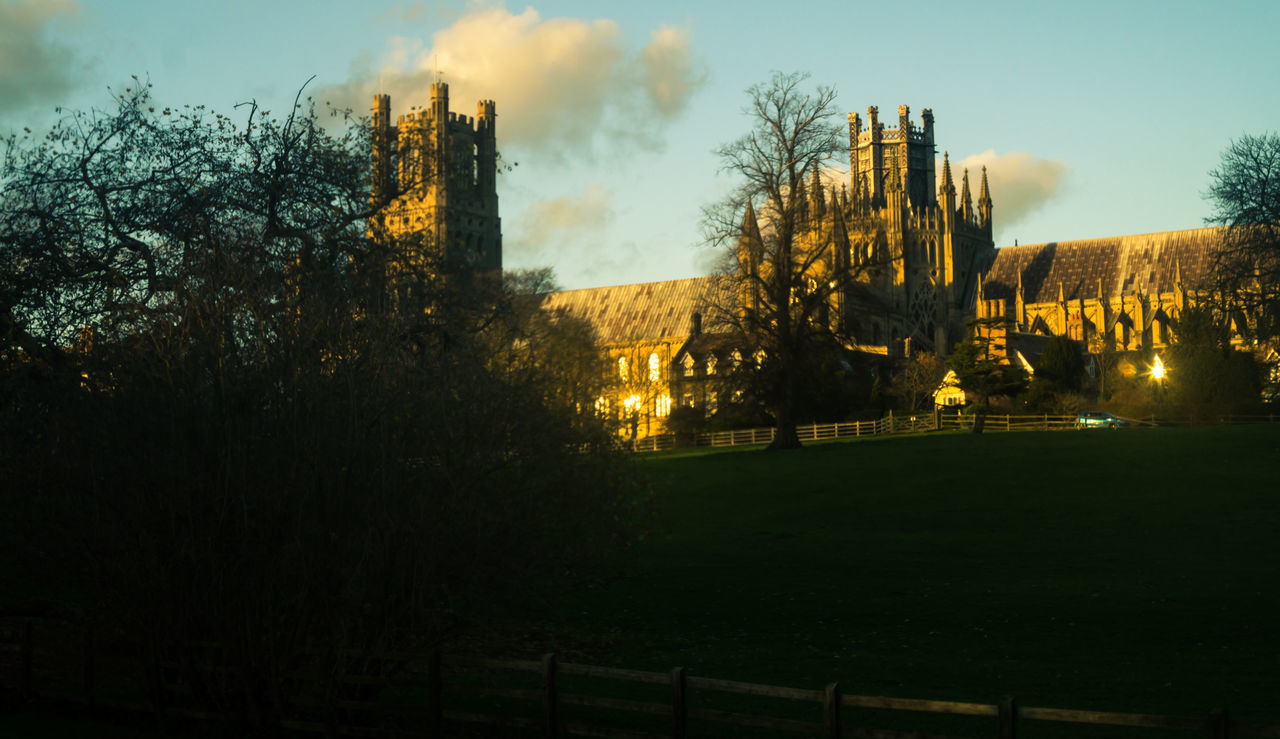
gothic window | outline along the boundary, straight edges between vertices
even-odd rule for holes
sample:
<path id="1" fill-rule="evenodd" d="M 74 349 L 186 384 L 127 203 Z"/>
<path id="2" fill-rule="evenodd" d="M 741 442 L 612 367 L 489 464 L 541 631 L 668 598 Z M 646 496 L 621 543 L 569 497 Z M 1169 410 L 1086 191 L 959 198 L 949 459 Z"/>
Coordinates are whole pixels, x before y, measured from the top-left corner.
<path id="1" fill-rule="evenodd" d="M 654 408 L 654 415 L 658 417 L 664 417 L 669 415 L 671 410 L 671 399 L 669 395 L 663 394 L 655 397 Z"/>
<path id="2" fill-rule="evenodd" d="M 619 379 L 623 382 L 627 382 L 629 378 L 628 365 L 625 357 L 619 357 L 617 363 L 617 367 Z"/>
<path id="3" fill-rule="evenodd" d="M 659 382 L 660 378 L 660 361 L 658 355 L 655 353 L 650 353 L 648 360 L 648 381 L 651 383 Z"/>

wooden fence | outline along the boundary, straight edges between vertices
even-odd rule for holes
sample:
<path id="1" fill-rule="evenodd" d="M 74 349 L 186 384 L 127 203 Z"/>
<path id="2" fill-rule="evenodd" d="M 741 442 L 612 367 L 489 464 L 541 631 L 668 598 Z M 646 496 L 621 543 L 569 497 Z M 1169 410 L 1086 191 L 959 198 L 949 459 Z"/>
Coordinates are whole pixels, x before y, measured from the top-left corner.
<path id="1" fill-rule="evenodd" d="M 1280 724 L 1241 722 L 1219 708 L 1196 717 L 1025 707 L 1009 696 L 991 704 L 844 694 L 835 681 L 813 690 L 695 676 L 679 666 L 666 672 L 650 672 L 559 661 L 554 653 L 537 660 L 503 660 L 433 654 L 350 652 L 362 664 L 394 665 L 392 670 L 350 671 L 337 677 L 337 684 L 358 689 L 334 694 L 315 689 L 316 675 L 292 674 L 289 713 L 277 721 L 283 730 L 332 736 L 391 737 L 407 736 L 444 737 L 473 735 L 559 738 L 573 736 L 613 739 L 684 739 L 689 736 L 807 736 L 828 739 L 948 739 L 946 735 L 873 727 L 873 723 L 907 724 L 906 713 L 965 718 L 964 735 L 1016 739 L 1025 724 L 1039 722 L 1156 729 L 1215 739 L 1240 736 L 1280 738 Z M 243 721 L 244 711 L 214 710 L 182 703 L 173 686 L 149 699 L 96 696 L 96 675 L 113 673 L 108 664 L 97 664 L 91 637 L 75 643 L 70 655 L 83 651 L 83 665 L 72 665 L 63 644 L 39 645 L 33 637 L 32 624 L 0 624 L 0 664 L 6 696 L 28 702 L 43 699 L 204 721 Z M 212 658 L 219 652 L 214 645 L 200 644 L 180 661 L 206 675 L 228 677 L 232 669 Z M 39 664 L 47 654 L 61 663 L 53 670 Z"/>
<path id="2" fill-rule="evenodd" d="M 975 419 L 974 415 L 951 412 L 923 412 L 914 414 L 888 414 L 880 420 L 801 425 L 796 428 L 800 441 L 815 441 L 887 434 L 916 433 L 937 430 L 971 430 Z M 1126 419 L 1131 426 L 1187 426 L 1265 424 L 1280 422 L 1280 415 L 1209 414 L 1180 416 L 1154 416 Z M 1068 430 L 1076 428 L 1077 415 L 1031 414 L 987 414 L 984 431 Z M 703 447 L 722 447 L 762 445 L 772 441 L 775 430 L 771 427 L 698 433 L 686 442 L 684 446 Z M 680 447 L 678 436 L 671 434 L 661 434 L 638 439 L 627 443 L 630 449 L 637 452 L 664 451 Z"/>

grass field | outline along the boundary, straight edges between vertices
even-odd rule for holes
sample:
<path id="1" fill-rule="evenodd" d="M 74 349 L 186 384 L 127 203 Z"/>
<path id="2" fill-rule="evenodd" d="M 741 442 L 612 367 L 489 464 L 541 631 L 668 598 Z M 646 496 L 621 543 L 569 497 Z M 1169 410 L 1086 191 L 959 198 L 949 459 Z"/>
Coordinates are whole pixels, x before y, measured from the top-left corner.
<path id="1" fill-rule="evenodd" d="M 1280 721 L 1280 426 L 965 435 L 933 434 L 816 445 L 794 452 L 735 451 L 641 457 L 637 465 L 656 485 L 658 515 L 628 577 L 553 604 L 554 632 L 592 658 L 625 667 L 660 670 L 679 665 L 705 676 L 808 688 L 838 679 L 846 693 L 988 702 L 1012 693 L 1025 705 L 1195 715 L 1226 705 L 1235 719 Z"/>

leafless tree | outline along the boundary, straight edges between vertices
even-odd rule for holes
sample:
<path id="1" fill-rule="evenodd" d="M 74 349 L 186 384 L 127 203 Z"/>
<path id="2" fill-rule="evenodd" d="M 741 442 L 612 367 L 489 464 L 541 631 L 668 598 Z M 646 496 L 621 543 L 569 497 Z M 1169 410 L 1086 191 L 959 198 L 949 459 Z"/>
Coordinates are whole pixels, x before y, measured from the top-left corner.
<path id="1" fill-rule="evenodd" d="M 723 170 L 736 179 L 736 186 L 723 200 L 703 208 L 704 239 L 710 244 L 733 252 L 734 260 L 725 270 L 706 310 L 710 328 L 733 334 L 744 356 L 765 353 L 757 377 L 764 402 L 776 420 L 776 433 L 771 449 L 796 448 L 797 399 L 816 368 L 829 367 L 850 340 L 847 334 L 850 289 L 865 265 L 850 263 L 848 238 L 838 200 L 822 190 L 821 173 L 844 150 L 845 143 L 839 123 L 834 87 L 806 88 L 808 75 L 775 73 L 770 80 L 747 89 L 750 132 L 716 149 Z"/>
<path id="2" fill-rule="evenodd" d="M 1215 305 L 1241 335 L 1262 342 L 1270 342 L 1280 338 L 1280 136 L 1273 132 L 1261 135 L 1244 135 L 1233 141 L 1223 153 L 1219 166 L 1209 173 L 1210 183 L 1206 196 L 1214 210 L 1206 222 L 1227 228 L 1222 248 L 1214 255 Z"/>

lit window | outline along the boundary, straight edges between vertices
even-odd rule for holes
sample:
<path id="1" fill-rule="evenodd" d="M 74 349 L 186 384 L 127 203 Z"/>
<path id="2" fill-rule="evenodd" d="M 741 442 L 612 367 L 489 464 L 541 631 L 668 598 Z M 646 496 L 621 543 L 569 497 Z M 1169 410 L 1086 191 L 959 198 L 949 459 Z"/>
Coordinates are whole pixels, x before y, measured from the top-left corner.
<path id="1" fill-rule="evenodd" d="M 650 353 L 648 361 L 648 381 L 651 383 L 659 382 L 660 378 L 660 361 L 658 355 L 655 353 Z"/>
<path id="2" fill-rule="evenodd" d="M 628 379 L 628 367 L 626 357 L 619 357 L 617 364 L 619 377 L 625 383 Z"/>
<path id="3" fill-rule="evenodd" d="M 682 407 L 694 407 L 694 397 L 693 393 L 684 393 L 682 400 Z"/>
<path id="4" fill-rule="evenodd" d="M 708 393 L 707 400 L 707 409 L 709 413 L 715 413 L 718 409 L 718 394 L 715 390 Z"/>
<path id="5" fill-rule="evenodd" d="M 682 361 L 684 376 L 693 376 L 694 374 L 695 361 L 691 355 L 686 354 Z"/>
<path id="6" fill-rule="evenodd" d="M 717 360 L 715 355 L 708 355 L 706 362 L 706 373 L 709 375 L 714 375 L 716 371 Z"/>
<path id="7" fill-rule="evenodd" d="M 671 399 L 669 395 L 664 394 L 658 396 L 655 400 L 654 412 L 656 417 L 664 417 L 669 415 L 671 410 Z"/>

